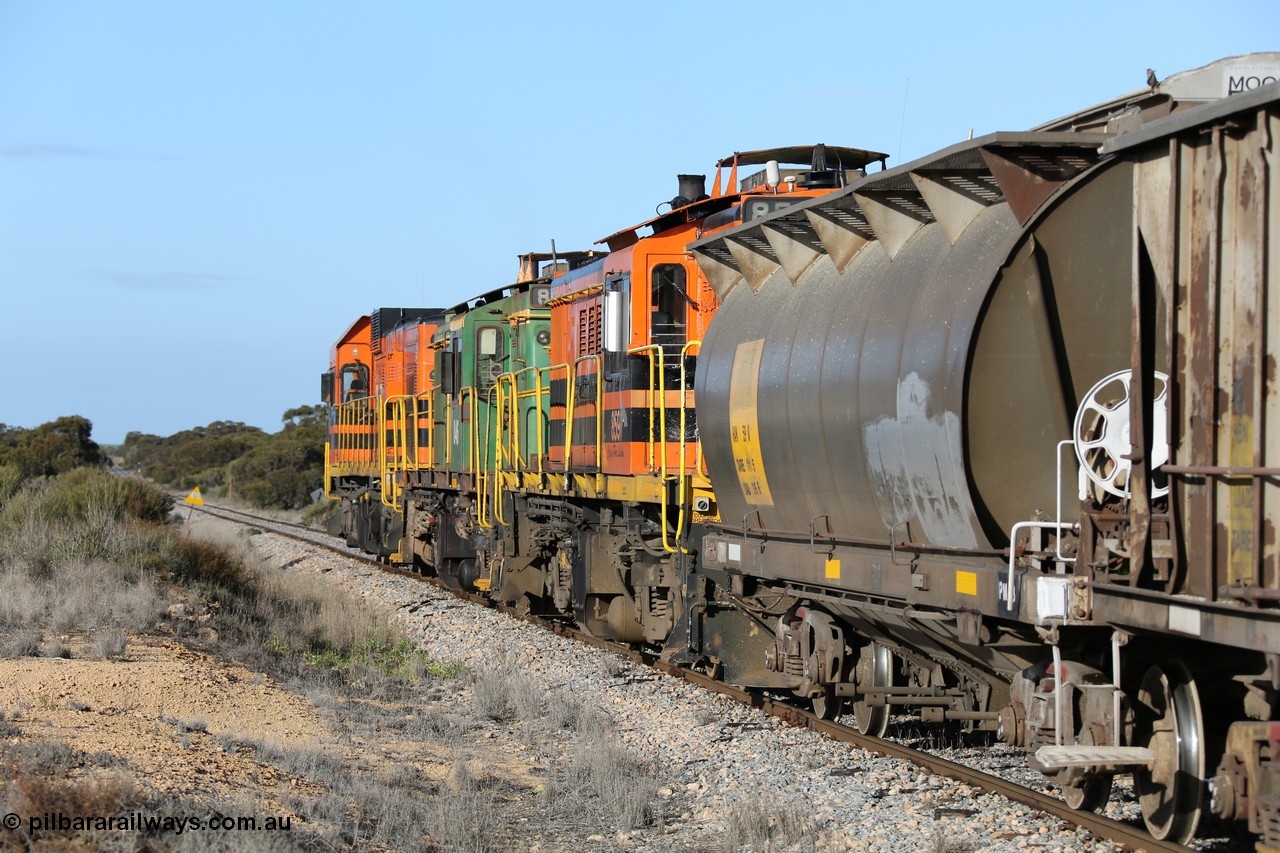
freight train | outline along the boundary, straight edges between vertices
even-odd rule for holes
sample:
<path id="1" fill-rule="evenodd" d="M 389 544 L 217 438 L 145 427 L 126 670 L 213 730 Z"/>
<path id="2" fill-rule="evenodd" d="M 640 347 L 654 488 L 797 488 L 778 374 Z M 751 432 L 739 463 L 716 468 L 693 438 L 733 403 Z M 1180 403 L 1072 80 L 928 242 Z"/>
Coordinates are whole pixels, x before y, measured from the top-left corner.
<path id="1" fill-rule="evenodd" d="M 1280 841 L 1280 570 L 1275 520 L 1280 501 L 1278 348 L 1280 193 L 1280 53 L 1223 60 L 1027 131 L 979 136 L 893 169 L 879 152 L 823 145 L 738 154 L 720 161 L 710 193 L 701 176 L 681 176 L 679 194 L 644 223 L 612 233 L 598 250 L 523 255 L 518 281 L 445 309 L 380 309 L 360 318 L 335 344 L 321 392 L 330 409 L 325 491 L 341 503 L 330 529 L 375 554 L 525 610 L 569 615 L 594 636 L 658 648 L 668 660 L 706 667 L 731 683 L 795 696 L 826 718 L 848 713 L 861 731 L 882 734 L 895 710 L 990 733 L 1022 749 L 1077 808 L 1101 808 L 1117 774 L 1131 774 L 1148 828 L 1156 838 L 1187 842 L 1205 813 L 1245 822 L 1267 848 Z"/>

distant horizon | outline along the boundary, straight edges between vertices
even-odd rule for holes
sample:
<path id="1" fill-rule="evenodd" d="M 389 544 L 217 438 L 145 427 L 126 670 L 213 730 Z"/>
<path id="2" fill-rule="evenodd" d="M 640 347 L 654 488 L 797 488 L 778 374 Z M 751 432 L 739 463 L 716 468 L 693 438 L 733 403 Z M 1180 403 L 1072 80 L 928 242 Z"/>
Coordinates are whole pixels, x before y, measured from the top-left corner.
<path id="1" fill-rule="evenodd" d="M 301 3 L 188 5 L 157 2 L 65 5 L 13 0 L 0 7 L 0 269 L 10 323 L 8 351 L 16 365 L 2 422 L 33 428 L 69 410 L 92 421 L 100 444 L 121 444 L 129 431 L 164 436 L 222 419 L 276 432 L 285 409 L 314 402 L 331 345 L 356 318 L 376 307 L 449 305 L 514 281 L 520 253 L 588 249 L 606 235 L 645 220 L 677 191 L 677 174 L 714 174 L 713 162 L 736 151 L 820 142 L 888 152 L 890 168 L 973 136 L 1026 129 L 1145 86 L 1148 67 L 1161 79 L 1224 57 L 1276 48 L 1280 5 L 1253 0 L 1212 15 L 1187 0 L 1148 7 L 1096 3 L 1073 7 L 1069 33 L 1058 10 L 1005 2 L 975 10 L 928 2 L 912 7 L 908 28 L 858 18 L 819 28 L 754 0 L 724 10 L 687 4 L 653 4 L 643 15 L 619 14 L 575 1 L 500 8 L 464 4 L 441 8 L 381 0 L 353 9 Z"/>
<path id="2" fill-rule="evenodd" d="M 238 423 L 248 427 L 258 429 L 267 434 L 274 434 L 279 432 L 285 427 L 282 419 L 275 429 L 268 429 L 255 424 L 250 424 L 225 418 L 216 418 L 205 423 L 186 426 L 162 433 L 155 433 L 142 430 L 127 430 L 119 440 L 111 441 L 100 439 L 96 434 L 96 426 L 90 431 L 90 439 L 102 447 L 122 446 L 130 433 L 138 433 L 144 435 L 152 435 L 163 438 L 172 436 L 181 432 L 206 427 L 213 423 L 220 422 Z M 93 425 L 92 419 L 77 413 L 72 412 L 49 418 L 38 423 L 28 425 L 0 422 L 4 427 L 31 430 L 66 417 L 84 417 Z"/>

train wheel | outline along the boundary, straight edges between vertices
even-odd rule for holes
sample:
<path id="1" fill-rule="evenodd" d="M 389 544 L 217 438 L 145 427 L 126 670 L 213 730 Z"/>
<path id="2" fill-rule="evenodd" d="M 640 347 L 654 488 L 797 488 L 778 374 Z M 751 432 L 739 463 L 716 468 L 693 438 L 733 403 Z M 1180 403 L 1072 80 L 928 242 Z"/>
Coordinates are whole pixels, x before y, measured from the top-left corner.
<path id="1" fill-rule="evenodd" d="M 1112 788 L 1114 774 L 1090 771 L 1080 768 L 1068 770 L 1066 778 L 1060 778 L 1062 798 L 1072 809 L 1100 813 L 1109 801 Z M 1086 725 L 1081 732 L 1076 733 L 1077 743 L 1084 746 L 1095 745 L 1091 727 Z"/>
<path id="2" fill-rule="evenodd" d="M 1061 791 L 1065 802 L 1072 809 L 1100 813 L 1109 800 L 1112 788 L 1113 776 L 1108 773 L 1088 773 L 1079 778 L 1063 784 Z"/>
<path id="3" fill-rule="evenodd" d="M 813 713 L 822 720 L 834 720 L 839 716 L 845 703 L 844 697 L 836 696 L 832 686 L 826 685 L 821 694 L 812 698 Z"/>
<path id="4" fill-rule="evenodd" d="M 889 707 L 884 705 L 873 706 L 861 691 L 871 687 L 887 687 L 892 685 L 893 655 L 889 649 L 877 643 L 870 643 L 862 647 L 855 671 L 855 680 L 860 692 L 853 702 L 853 709 L 856 727 L 861 733 L 874 737 L 882 737 L 887 730 Z"/>
<path id="5" fill-rule="evenodd" d="M 1171 660 L 1164 667 L 1152 666 L 1142 680 L 1135 707 L 1135 745 L 1149 747 L 1155 755 L 1152 768 L 1135 773 L 1135 786 L 1148 830 L 1155 839 L 1185 844 L 1194 836 L 1202 810 L 1205 767 L 1202 714 L 1196 686 L 1185 666 L 1180 661 Z"/>

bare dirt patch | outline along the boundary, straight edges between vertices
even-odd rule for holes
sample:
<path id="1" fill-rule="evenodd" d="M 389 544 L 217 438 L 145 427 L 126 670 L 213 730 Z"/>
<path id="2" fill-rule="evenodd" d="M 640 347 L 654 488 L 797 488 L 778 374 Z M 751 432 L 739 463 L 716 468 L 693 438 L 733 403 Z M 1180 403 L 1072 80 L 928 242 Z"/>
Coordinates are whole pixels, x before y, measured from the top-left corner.
<path id="1" fill-rule="evenodd" d="M 92 786 L 125 792 L 105 802 L 107 815 L 140 809 L 153 813 L 288 819 L 290 830 L 269 840 L 260 835 L 221 836 L 224 848 L 285 849 L 316 846 L 364 849 L 502 849 L 512 839 L 507 831 L 458 846 L 473 821 L 500 809 L 507 815 L 535 813 L 544 776 L 535 763 L 521 759 L 519 746 L 492 727 L 472 728 L 463 711 L 452 708 L 449 686 L 430 694 L 354 697 L 331 693 L 310 684 L 303 696 L 267 676 L 161 637 L 131 637 L 124 658 L 114 661 L 86 659 L 88 641 L 64 641 L 72 657 L 0 659 L 0 763 L 7 785 L 4 800 L 25 822 L 18 834 L 0 837 L 0 850 L 14 842 L 32 849 L 96 849 L 106 842 L 120 849 L 171 849 L 185 842 L 171 833 L 124 839 L 117 833 L 30 834 L 25 831 L 26 818 L 65 808 L 72 817 L 103 797 L 93 795 Z"/>
<path id="2" fill-rule="evenodd" d="M 55 740 L 77 751 L 107 756 L 126 767 L 158 794 L 195 798 L 210 806 L 252 787 L 276 814 L 287 814 L 279 788 L 297 789 L 307 783 L 239 753 L 233 744 L 243 742 L 271 743 L 283 748 L 319 748 L 326 727 L 320 714 L 304 698 L 280 689 L 263 676 L 191 650 L 167 639 L 134 637 L 122 661 L 92 660 L 73 658 L 27 658 L 0 661 L 0 706 L 25 741 Z"/>

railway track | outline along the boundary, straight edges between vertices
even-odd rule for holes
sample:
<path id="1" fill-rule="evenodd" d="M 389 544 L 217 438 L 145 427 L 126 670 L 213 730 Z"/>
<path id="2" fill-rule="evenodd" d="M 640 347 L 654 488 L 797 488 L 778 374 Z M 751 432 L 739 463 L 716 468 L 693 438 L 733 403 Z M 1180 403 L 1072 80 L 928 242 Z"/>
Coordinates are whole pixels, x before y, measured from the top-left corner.
<path id="1" fill-rule="evenodd" d="M 865 735 L 852 727 L 826 720 L 786 702 L 717 681 L 703 673 L 662 661 L 652 654 L 587 635 L 567 623 L 534 615 L 523 615 L 486 599 L 454 590 L 428 576 L 386 565 L 360 551 L 334 542 L 331 536 L 306 526 L 207 503 L 194 510 L 232 522 L 256 527 L 307 545 L 376 566 L 381 570 L 432 584 L 468 602 L 532 622 L 549 631 L 601 648 L 760 710 L 791 725 L 804 728 L 872 753 L 908 761 L 932 774 L 942 776 L 1006 798 L 1038 810 L 1130 850 L 1159 851 L 1187 851 L 1187 847 L 1153 839 L 1142 828 L 1090 812 L 1071 809 L 1062 799 L 890 740 Z"/>

